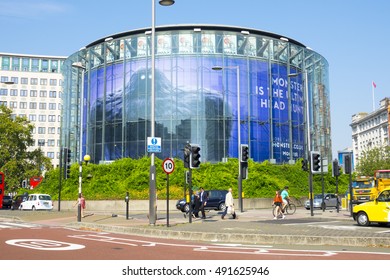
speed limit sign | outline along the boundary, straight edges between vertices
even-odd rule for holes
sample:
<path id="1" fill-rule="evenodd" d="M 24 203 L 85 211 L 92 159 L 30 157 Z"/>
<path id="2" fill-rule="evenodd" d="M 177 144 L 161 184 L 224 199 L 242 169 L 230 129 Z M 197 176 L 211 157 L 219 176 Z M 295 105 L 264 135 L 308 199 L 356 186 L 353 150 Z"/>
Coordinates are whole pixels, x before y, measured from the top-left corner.
<path id="1" fill-rule="evenodd" d="M 166 158 L 163 162 L 162 166 L 165 173 L 168 174 L 172 173 L 174 170 L 174 161 L 172 159 L 168 158 Z"/>

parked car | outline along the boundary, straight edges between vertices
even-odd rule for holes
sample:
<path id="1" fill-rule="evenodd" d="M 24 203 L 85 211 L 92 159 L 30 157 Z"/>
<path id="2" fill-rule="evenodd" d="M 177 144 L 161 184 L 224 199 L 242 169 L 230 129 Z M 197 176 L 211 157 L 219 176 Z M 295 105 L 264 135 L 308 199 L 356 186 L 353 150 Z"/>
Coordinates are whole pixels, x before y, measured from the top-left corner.
<path id="1" fill-rule="evenodd" d="M 205 191 L 207 194 L 208 198 L 207 203 L 205 207 L 206 210 L 215 210 L 224 211 L 226 207 L 225 204 L 225 198 L 228 191 L 226 190 L 207 190 Z M 184 198 L 177 201 L 176 206 L 177 209 L 183 212 L 189 212 L 189 204 L 187 203 L 185 198 Z M 194 204 L 191 205 L 194 209 Z M 192 204 L 193 200 L 192 198 Z"/>
<path id="2" fill-rule="evenodd" d="M 381 224 L 386 225 L 390 224 L 390 211 L 389 207 L 390 199 L 390 188 L 387 188 L 382 191 L 374 201 L 367 202 L 357 205 L 353 207 L 353 219 L 361 226 L 369 226 L 372 222 Z"/>
<path id="3" fill-rule="evenodd" d="M 3 208 L 11 208 L 12 204 L 12 197 L 8 195 L 4 195 L 2 201 Z"/>
<path id="4" fill-rule="evenodd" d="M 46 194 L 29 194 L 28 199 L 21 203 L 19 207 L 20 210 L 52 210 L 53 208 L 53 202 L 50 195 Z"/>
<path id="5" fill-rule="evenodd" d="M 326 193 L 325 192 L 324 197 L 325 208 L 332 207 L 337 207 L 337 204 L 341 204 L 338 198 L 335 194 Z M 315 195 L 313 199 L 313 209 L 318 208 L 322 209 L 321 204 L 322 206 L 322 198 L 323 198 L 322 194 L 317 194 L 319 195 Z M 307 200 L 305 203 L 305 207 L 308 211 L 310 208 L 310 200 Z"/>
<path id="6" fill-rule="evenodd" d="M 11 210 L 19 209 L 20 206 L 22 202 L 23 202 L 28 199 L 28 194 L 27 193 L 20 195 L 15 195 L 17 196 L 13 197 L 11 208 Z"/>

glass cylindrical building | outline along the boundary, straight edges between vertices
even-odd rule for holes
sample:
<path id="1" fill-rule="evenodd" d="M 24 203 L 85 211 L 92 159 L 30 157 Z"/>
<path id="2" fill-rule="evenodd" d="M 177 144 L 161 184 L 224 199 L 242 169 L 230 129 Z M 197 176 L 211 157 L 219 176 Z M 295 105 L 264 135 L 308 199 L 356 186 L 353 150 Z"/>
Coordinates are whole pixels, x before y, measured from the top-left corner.
<path id="1" fill-rule="evenodd" d="M 155 153 L 159 158 L 174 157 L 183 158 L 183 149 L 186 143 L 197 143 L 201 149 L 202 162 L 219 162 L 229 158 L 238 158 L 239 144 L 249 144 L 250 158 L 258 162 L 268 160 L 274 163 L 291 163 L 300 158 L 307 158 L 307 137 L 309 133 L 312 150 L 320 151 L 323 158 L 331 159 L 330 119 L 328 65 L 326 59 L 306 46 L 292 39 L 276 34 L 248 28 L 213 25 L 176 25 L 156 27 L 155 64 L 155 136 L 161 138 L 161 153 Z M 61 145 L 74 151 L 75 159 L 80 159 L 80 141 L 82 146 L 82 155 L 89 154 L 92 162 L 99 163 L 126 157 L 137 158 L 148 155 L 147 142 L 151 129 L 151 28 L 145 28 L 112 35 L 94 42 L 70 56 L 64 63 L 63 111 Z M 306 95 L 308 96 L 309 118 L 309 132 L 306 121 Z"/>

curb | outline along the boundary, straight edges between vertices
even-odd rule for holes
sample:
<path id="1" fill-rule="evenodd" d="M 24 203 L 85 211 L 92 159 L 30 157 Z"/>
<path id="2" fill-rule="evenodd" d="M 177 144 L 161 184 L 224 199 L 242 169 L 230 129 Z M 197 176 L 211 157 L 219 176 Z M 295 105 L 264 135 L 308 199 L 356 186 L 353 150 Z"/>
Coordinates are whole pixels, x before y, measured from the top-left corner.
<path id="1" fill-rule="evenodd" d="M 71 223 L 66 225 L 69 227 L 84 230 L 129 234 L 161 238 L 185 240 L 192 241 L 215 242 L 222 242 L 246 244 L 278 244 L 289 245 L 293 244 L 298 245 L 321 245 L 325 246 L 336 245 L 359 247 L 390 247 L 390 238 L 374 237 L 336 236 L 316 236 L 294 235 L 253 234 L 237 233 L 226 233 L 204 232 L 182 231 L 165 229 L 149 228 L 146 226 L 123 226 L 103 225 L 92 223 Z"/>

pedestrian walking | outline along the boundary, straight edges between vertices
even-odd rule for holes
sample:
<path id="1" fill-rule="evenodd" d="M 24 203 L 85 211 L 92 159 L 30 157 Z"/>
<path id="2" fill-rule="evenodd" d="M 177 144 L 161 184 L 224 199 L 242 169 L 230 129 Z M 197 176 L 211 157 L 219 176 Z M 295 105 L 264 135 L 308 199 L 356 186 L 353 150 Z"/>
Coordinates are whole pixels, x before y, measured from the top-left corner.
<path id="1" fill-rule="evenodd" d="M 81 205 L 81 217 L 84 218 L 85 216 L 86 202 L 84 197 L 82 193 L 81 192 L 81 197 L 77 200 L 73 207 L 74 207 L 79 204 Z"/>
<path id="2" fill-rule="evenodd" d="M 200 203 L 200 209 L 202 216 L 201 218 L 204 219 L 206 219 L 205 211 L 205 207 L 207 203 L 207 198 L 208 200 L 207 194 L 204 190 L 202 186 L 200 189 L 199 197 Z"/>
<path id="3" fill-rule="evenodd" d="M 227 214 L 231 214 L 234 220 L 238 218 L 235 212 L 234 206 L 234 202 L 232 192 L 232 188 L 229 188 L 228 192 L 225 197 L 225 209 L 222 215 L 221 214 L 221 219 L 225 219 L 224 218 Z"/>
<path id="4" fill-rule="evenodd" d="M 194 198 L 194 202 L 193 217 L 195 218 L 199 218 L 200 202 L 200 197 L 199 192 L 196 192 Z"/>

